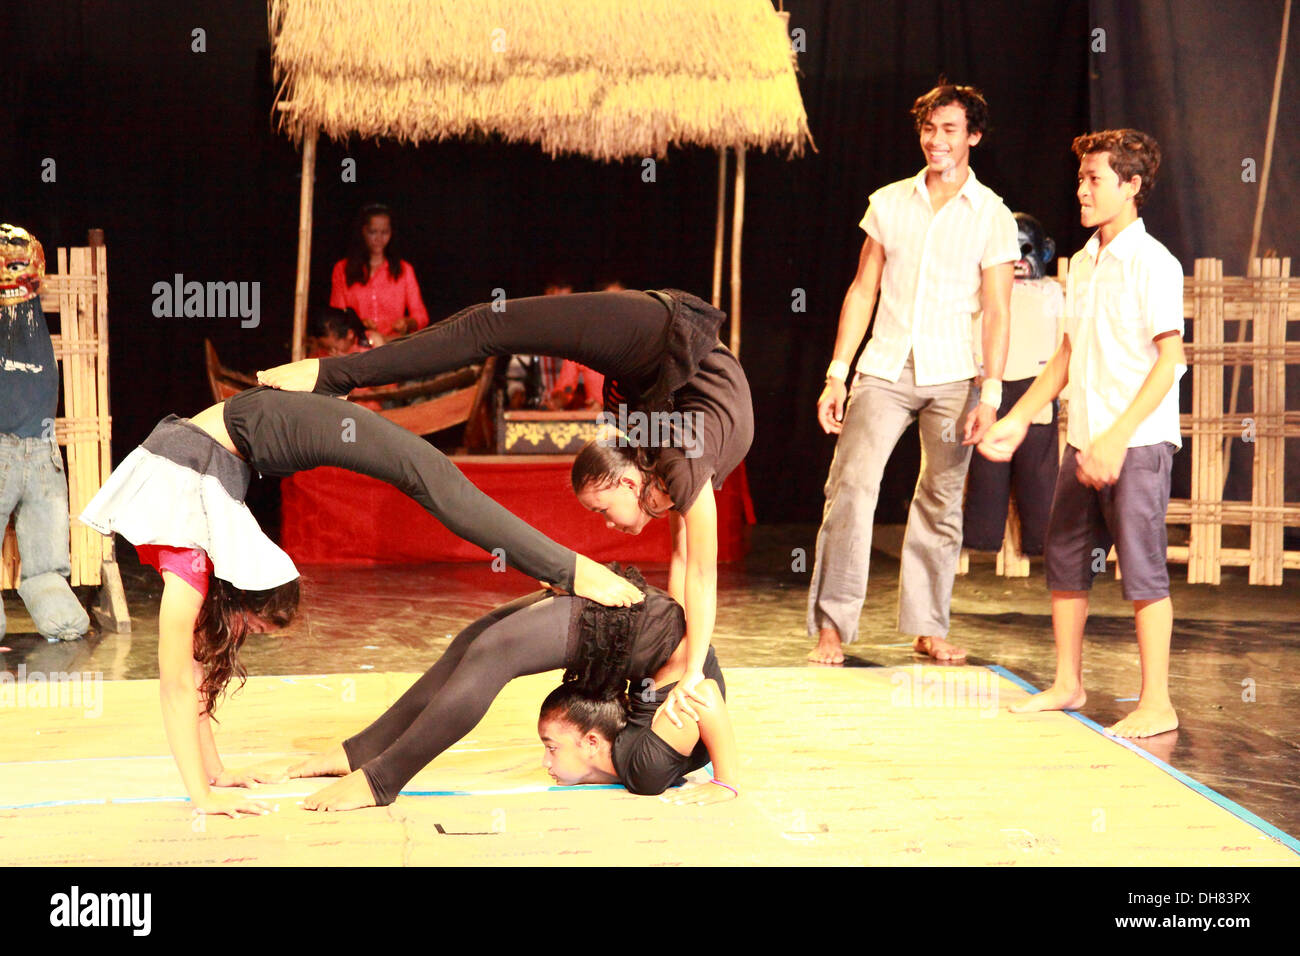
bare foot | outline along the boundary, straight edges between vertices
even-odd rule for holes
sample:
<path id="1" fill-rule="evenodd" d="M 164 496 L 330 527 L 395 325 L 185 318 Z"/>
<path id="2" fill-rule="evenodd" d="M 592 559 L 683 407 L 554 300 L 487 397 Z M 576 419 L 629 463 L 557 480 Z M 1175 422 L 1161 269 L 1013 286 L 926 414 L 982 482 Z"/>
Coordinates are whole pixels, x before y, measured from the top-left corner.
<path id="1" fill-rule="evenodd" d="M 833 628 L 823 628 L 820 632 L 818 645 L 805 656 L 809 662 L 832 665 L 843 664 L 845 658 L 842 649 L 842 643 L 838 633 Z"/>
<path id="2" fill-rule="evenodd" d="M 325 811 L 342 811 L 376 806 L 376 801 L 363 772 L 358 770 L 306 798 L 303 805 L 305 809 Z"/>
<path id="3" fill-rule="evenodd" d="M 1107 733 L 1117 737 L 1132 738 L 1150 737 L 1176 729 L 1179 725 L 1176 713 L 1172 706 L 1152 707 L 1144 707 L 1139 702 L 1139 707 L 1116 723 L 1106 729 Z"/>
<path id="4" fill-rule="evenodd" d="M 938 662 L 953 662 L 964 661 L 967 655 L 967 650 L 952 644 L 942 637 L 919 636 L 914 640 L 913 649 L 915 653 L 929 656 Z"/>
<path id="5" fill-rule="evenodd" d="M 1061 710 L 1079 710 L 1086 703 L 1086 694 L 1082 687 L 1070 688 L 1062 688 L 1054 684 L 1047 689 L 1009 707 L 1010 712 L 1019 714 Z"/>
<path id="6" fill-rule="evenodd" d="M 268 370 L 262 370 L 257 373 L 258 382 L 262 385 L 284 390 L 310 392 L 315 388 L 319 370 L 319 359 L 312 358 L 275 367 Z"/>
<path id="7" fill-rule="evenodd" d="M 347 775 L 351 769 L 345 751 L 340 743 L 326 751 L 312 756 L 290 767 L 286 775 L 291 778 L 298 778 Z"/>

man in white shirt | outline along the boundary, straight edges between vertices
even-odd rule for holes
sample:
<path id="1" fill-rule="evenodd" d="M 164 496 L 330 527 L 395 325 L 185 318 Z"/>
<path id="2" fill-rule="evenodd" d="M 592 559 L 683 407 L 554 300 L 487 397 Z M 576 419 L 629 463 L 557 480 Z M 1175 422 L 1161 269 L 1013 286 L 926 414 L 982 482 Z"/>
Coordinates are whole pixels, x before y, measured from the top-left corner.
<path id="1" fill-rule="evenodd" d="M 1113 542 L 1122 571 L 1123 594 L 1133 602 L 1143 682 L 1137 709 L 1106 730 L 1122 737 L 1147 737 L 1175 729 L 1179 724 L 1167 690 L 1173 616 L 1166 559 L 1166 525 L 1172 455 L 1181 444 L 1177 382 L 1184 371 L 1182 269 L 1166 248 L 1147 233 L 1138 211 L 1152 188 L 1160 162 L 1159 144 L 1144 132 L 1122 129 L 1079 136 L 1072 145 L 1080 161 L 1078 194 L 1082 224 L 1098 230 L 1071 260 L 1065 307 L 1065 332 L 1060 348 L 1021 400 L 985 434 L 979 451 L 992 461 L 1006 461 L 1021 441 L 1034 414 L 1069 385 L 1067 445 L 1054 496 L 1045 554 L 1057 656 L 1056 682 L 1047 690 L 1011 707 L 1014 713 L 1081 709 L 1087 699 L 1082 684 L 1082 644 L 1092 577 L 1101 570 Z"/>
<path id="2" fill-rule="evenodd" d="M 873 521 L 882 472 L 900 436 L 914 419 L 920 422 L 923 464 L 910 508 L 901 561 L 898 629 L 915 637 L 914 649 L 942 661 L 963 659 L 966 651 L 947 642 L 952 585 L 961 544 L 962 493 L 971 450 L 997 416 L 1006 351 L 1013 262 L 1019 258 L 1016 224 L 1002 200 L 976 180 L 968 156 L 988 127 L 987 103 L 976 89 L 943 83 L 916 100 L 912 111 L 927 167 L 915 176 L 873 192 L 861 224 L 866 233 L 857 273 L 845 297 L 825 389 L 818 401 L 818 418 L 825 432 L 840 435 L 826 485 L 826 500 L 809 595 L 807 628 L 819 641 L 807 658 L 817 663 L 842 663 L 842 645 L 854 641 L 867 585 Z M 975 404 L 972 320 L 982 310 L 986 377 Z M 878 292 L 881 300 L 872 335 L 858 363 L 846 410 L 848 368 L 870 321 Z"/>

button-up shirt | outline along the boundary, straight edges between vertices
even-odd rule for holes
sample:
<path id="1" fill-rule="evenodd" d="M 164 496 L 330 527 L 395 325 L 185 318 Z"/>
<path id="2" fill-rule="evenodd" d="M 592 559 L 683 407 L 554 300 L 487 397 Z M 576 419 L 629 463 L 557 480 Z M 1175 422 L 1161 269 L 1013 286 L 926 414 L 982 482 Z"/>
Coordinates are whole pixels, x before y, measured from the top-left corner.
<path id="1" fill-rule="evenodd" d="M 1184 333 L 1183 274 L 1180 264 L 1162 244 L 1147 233 L 1140 217 L 1121 231 L 1101 250 L 1097 233 L 1071 259 L 1066 292 L 1065 331 L 1072 345 L 1066 396 L 1070 399 L 1067 442 L 1084 451 L 1128 409 L 1157 361 L 1158 350 L 1153 338 L 1166 332 Z M 1128 448 L 1167 442 L 1181 448 L 1177 383 L 1187 367 L 1178 365 L 1175 380 L 1157 408 L 1139 424 L 1128 443 Z"/>
<path id="2" fill-rule="evenodd" d="M 972 345 L 972 321 L 981 310 L 980 295 L 983 269 L 1020 258 L 1016 221 L 1000 197 L 978 182 L 972 169 L 958 193 L 935 213 L 926 184 L 926 170 L 915 177 L 887 185 L 869 196 L 869 206 L 860 224 L 867 234 L 883 246 L 885 255 L 879 303 L 872 335 L 856 367 L 859 372 L 896 382 L 911 352 L 917 386 L 934 385 L 972 378 L 976 374 Z"/>
<path id="3" fill-rule="evenodd" d="M 390 337 L 397 322 L 408 315 L 412 321 L 409 333 L 424 328 L 430 323 L 413 268 L 403 259 L 400 278 L 393 280 L 386 262 L 370 276 L 365 284 L 348 285 L 345 276 L 346 260 L 339 260 L 333 270 L 330 304 L 335 309 L 351 308 L 359 316 L 367 327 L 386 337 Z"/>

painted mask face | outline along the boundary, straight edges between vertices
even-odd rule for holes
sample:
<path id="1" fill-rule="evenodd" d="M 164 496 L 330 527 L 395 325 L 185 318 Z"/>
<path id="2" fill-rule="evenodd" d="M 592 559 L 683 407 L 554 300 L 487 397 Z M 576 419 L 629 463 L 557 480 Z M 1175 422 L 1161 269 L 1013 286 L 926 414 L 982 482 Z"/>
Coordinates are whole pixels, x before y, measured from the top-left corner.
<path id="1" fill-rule="evenodd" d="M 39 241 L 23 228 L 7 224 L 0 224 L 0 306 L 8 306 L 27 301 L 37 296 L 45 271 L 45 263 L 43 249 Z"/>
<path id="2" fill-rule="evenodd" d="M 1023 213 L 1015 213 L 1018 231 L 1018 241 L 1021 257 L 1014 265 L 1014 275 L 1016 279 L 1040 279 L 1045 277 L 1047 263 L 1051 261 L 1055 254 L 1055 245 L 1053 240 L 1045 235 L 1043 227 L 1034 216 Z"/>

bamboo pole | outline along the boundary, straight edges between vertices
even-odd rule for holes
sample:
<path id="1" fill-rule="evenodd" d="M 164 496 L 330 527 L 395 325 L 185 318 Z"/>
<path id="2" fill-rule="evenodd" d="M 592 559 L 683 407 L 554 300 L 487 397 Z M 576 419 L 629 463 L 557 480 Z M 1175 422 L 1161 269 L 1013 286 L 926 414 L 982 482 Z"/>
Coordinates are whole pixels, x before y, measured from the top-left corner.
<path id="1" fill-rule="evenodd" d="M 92 250 L 92 267 L 96 280 L 96 382 L 98 401 L 97 413 L 99 420 L 99 445 L 100 459 L 96 490 L 101 486 L 112 470 L 111 453 L 111 419 L 109 398 L 108 359 L 107 263 L 104 230 L 91 228 L 88 232 L 88 243 Z M 102 536 L 101 560 L 115 561 L 115 536 Z"/>
<path id="2" fill-rule="evenodd" d="M 314 127 L 304 133 L 302 148 L 302 165 L 300 191 L 300 209 L 298 239 L 297 273 L 295 287 L 292 357 L 294 361 L 301 360 L 305 354 L 306 319 L 310 273 L 312 214 L 318 130 Z"/>
<path id="3" fill-rule="evenodd" d="M 1280 279 L 1289 271 L 1289 259 L 1252 260 L 1252 272 L 1261 277 L 1260 298 L 1254 323 L 1254 339 L 1257 354 L 1253 371 L 1254 415 L 1256 427 L 1252 489 L 1252 520 L 1250 538 L 1251 561 L 1249 579 L 1251 584 L 1282 585 L 1283 520 L 1280 511 L 1283 504 L 1284 434 L 1282 426 L 1285 406 L 1285 361 L 1273 358 L 1270 347 L 1286 340 L 1285 316 L 1281 304 L 1281 283 L 1266 281 Z"/>
<path id="4" fill-rule="evenodd" d="M 1224 454 L 1217 427 L 1194 425 L 1191 430 L 1192 468 L 1192 509 L 1189 543 L 1188 582 L 1219 585 L 1222 547 L 1222 501 Z M 1222 346 L 1224 319 L 1223 264 L 1219 259 L 1196 259 L 1194 266 L 1193 329 L 1197 345 Z M 1194 412 L 1197 417 L 1221 425 L 1224 391 L 1224 365 L 1220 362 L 1194 361 L 1192 367 Z"/>
<path id="5" fill-rule="evenodd" d="M 95 384 L 92 380 L 94 359 L 92 354 L 81 350 L 64 360 L 72 363 L 77 387 L 74 393 L 76 408 L 67 410 L 74 423 L 67 441 L 67 472 L 77 476 L 78 493 L 73 495 L 70 488 L 71 513 L 79 514 L 99 487 L 98 460 L 98 428 Z M 77 522 L 71 526 L 71 559 L 73 581 L 78 584 L 88 583 L 99 572 L 99 535 L 92 529 Z M 83 292 L 78 295 L 74 321 L 79 345 L 88 345 L 94 339 L 94 292 Z M 92 250 L 88 248 L 72 248 L 70 252 L 71 271 L 80 276 L 92 275 Z M 85 424 L 95 422 L 96 433 L 92 436 L 86 435 Z M 69 323 L 65 320 L 62 327 L 67 330 Z"/>
<path id="6" fill-rule="evenodd" d="M 718 190 L 716 216 L 714 262 L 712 292 L 712 306 L 721 309 L 721 300 L 725 227 L 725 211 L 727 187 L 727 163 L 726 146 L 718 149 Z"/>
<path id="7" fill-rule="evenodd" d="M 731 252 L 730 341 L 730 350 L 738 357 L 740 352 L 741 332 L 741 245 L 743 229 L 745 190 L 745 148 L 736 147 L 736 163 Z"/>
<path id="8" fill-rule="evenodd" d="M 69 280 L 64 286 L 59 299 L 60 331 L 64 352 L 62 375 L 64 391 L 65 431 L 75 434 L 73 423 L 78 415 L 80 408 L 79 337 L 76 319 L 77 313 L 76 299 L 71 290 L 73 286 Z M 79 460 L 70 434 L 65 434 L 65 443 L 68 451 L 65 474 L 68 485 L 70 510 L 74 509 L 81 498 L 79 475 L 76 466 Z M 67 248 L 60 247 L 57 251 L 58 273 L 69 279 L 71 270 Z M 77 559 L 74 553 L 70 563 Z"/>
<path id="9" fill-rule="evenodd" d="M 1287 44 L 1291 6 L 1291 0 L 1285 0 L 1278 56 L 1267 130 L 1265 147 L 1250 248 L 1247 259 L 1248 275 L 1259 275 L 1251 270 L 1256 260 L 1269 181 Z M 1241 375 L 1241 365 L 1233 368 L 1231 381 L 1228 416 L 1236 415 Z M 1227 461 L 1224 476 L 1224 486 L 1231 471 L 1230 451 L 1232 438 L 1225 438 L 1223 444 L 1224 454 Z M 1245 320 L 1238 320 L 1237 344 L 1245 343 L 1247 324 Z"/>

